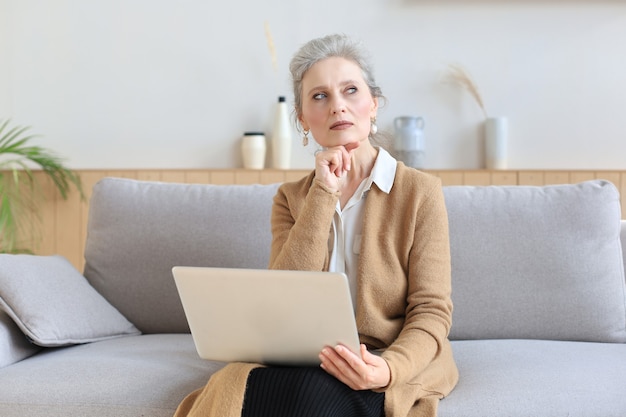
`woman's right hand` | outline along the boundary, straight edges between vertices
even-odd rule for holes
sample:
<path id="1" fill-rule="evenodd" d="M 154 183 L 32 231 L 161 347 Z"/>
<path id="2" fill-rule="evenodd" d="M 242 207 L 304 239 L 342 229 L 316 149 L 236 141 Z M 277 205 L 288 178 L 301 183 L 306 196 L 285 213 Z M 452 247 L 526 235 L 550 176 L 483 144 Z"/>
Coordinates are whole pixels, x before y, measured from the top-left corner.
<path id="1" fill-rule="evenodd" d="M 339 180 L 351 169 L 352 155 L 355 149 L 359 146 L 359 142 L 349 144 L 337 146 L 330 148 L 326 148 L 316 153 L 315 170 L 315 177 L 330 189 L 334 191 L 339 191 Z"/>

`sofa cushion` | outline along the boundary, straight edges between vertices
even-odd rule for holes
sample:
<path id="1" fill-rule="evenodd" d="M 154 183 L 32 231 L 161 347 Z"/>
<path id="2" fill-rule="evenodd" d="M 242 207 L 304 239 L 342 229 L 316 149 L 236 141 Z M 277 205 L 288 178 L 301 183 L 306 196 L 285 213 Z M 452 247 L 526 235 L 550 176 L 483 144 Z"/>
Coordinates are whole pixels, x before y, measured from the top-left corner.
<path id="1" fill-rule="evenodd" d="M 448 187 L 444 190 L 449 215 L 451 243 L 454 311 L 451 339 L 517 338 L 611 342 L 626 342 L 626 294 L 620 234 L 620 208 L 618 191 L 610 182 L 598 180 L 578 184 L 548 186 Z"/>
<path id="2" fill-rule="evenodd" d="M 60 346 L 97 341 L 126 335 L 139 334 L 138 330 L 89 285 L 85 278 L 62 256 L 44 256 L 0 254 L 0 309 L 6 312 L 33 343 L 42 346 Z"/>
<path id="3" fill-rule="evenodd" d="M 84 274 L 92 285 L 144 333 L 167 333 L 190 332 L 171 272 L 173 265 L 255 268 L 267 268 L 271 241 L 270 219 L 272 199 L 279 185 L 221 185 L 165 183 L 113 178 L 105 178 L 94 186 L 91 199 L 85 255 L 86 264 Z"/>
<path id="4" fill-rule="evenodd" d="M 91 416 L 122 417 L 172 417 L 179 404 L 187 394 L 205 385 L 212 373 L 224 366 L 224 363 L 202 360 L 197 354 L 190 334 L 163 334 L 134 336 L 57 349 L 49 349 L 29 359 L 2 369 L 0 373 L 0 417 L 47 417 L 52 416 L 75 417 Z"/>
<path id="5" fill-rule="evenodd" d="M 4 312 L 0 310 L 0 368 L 17 362 L 33 355 L 39 351 L 42 347 L 30 343 L 26 337 L 12 319 Z"/>
<path id="6" fill-rule="evenodd" d="M 452 342 L 453 353 L 459 369 L 460 379 L 453 391 L 440 402 L 437 417 L 537 417 L 541 416 L 584 417 L 622 417 L 626 415 L 626 396 L 624 392 L 624 377 L 626 369 L 626 344 L 535 340 L 472 340 Z"/>

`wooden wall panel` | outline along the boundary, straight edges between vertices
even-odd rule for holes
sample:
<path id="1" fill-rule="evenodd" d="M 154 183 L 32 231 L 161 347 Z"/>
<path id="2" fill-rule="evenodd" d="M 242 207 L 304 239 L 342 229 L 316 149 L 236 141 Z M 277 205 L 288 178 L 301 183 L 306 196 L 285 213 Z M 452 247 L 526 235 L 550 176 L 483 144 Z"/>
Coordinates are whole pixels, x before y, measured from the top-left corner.
<path id="1" fill-rule="evenodd" d="M 430 172 L 434 175 L 438 176 L 441 180 L 443 185 L 445 186 L 460 185 L 464 184 L 464 173 L 461 171 L 436 171 L 434 172 Z"/>
<path id="2" fill-rule="evenodd" d="M 58 254 L 65 256 L 81 271 L 84 266 L 84 246 L 86 238 L 90 197 L 94 185 L 103 177 L 117 177 L 151 181 L 205 184 L 266 184 L 297 180 L 308 174 L 311 170 L 254 170 L 232 169 L 206 170 L 160 170 L 86 170 L 78 171 L 84 184 L 85 200 L 81 200 L 77 192 L 71 193 L 68 200 L 62 200 L 50 182 L 40 173 L 36 173 L 44 189 L 45 199 L 41 201 L 39 213 L 41 222 L 25 231 L 25 236 L 23 240 L 34 253 L 45 255 Z M 493 185 L 529 185 L 536 186 L 579 182 L 592 179 L 606 179 L 615 184 L 621 194 L 622 218 L 626 218 L 626 171 L 589 171 L 515 170 L 499 171 L 477 170 L 434 170 L 428 172 L 439 177 L 445 186 L 458 185 L 486 186 Z"/>
<path id="3" fill-rule="evenodd" d="M 620 174 L 620 180 L 619 185 L 615 184 L 620 193 L 622 208 L 622 219 L 626 219 L 626 172 Z"/>

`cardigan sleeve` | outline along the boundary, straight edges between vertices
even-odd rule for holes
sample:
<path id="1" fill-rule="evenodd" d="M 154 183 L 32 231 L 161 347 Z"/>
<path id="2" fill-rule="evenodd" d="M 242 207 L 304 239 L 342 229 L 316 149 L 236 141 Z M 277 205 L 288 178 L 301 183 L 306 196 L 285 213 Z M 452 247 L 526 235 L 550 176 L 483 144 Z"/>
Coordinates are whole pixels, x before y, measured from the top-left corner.
<path id="1" fill-rule="evenodd" d="M 329 234 L 335 209 L 339 194 L 328 189 L 321 182 L 314 180 L 310 177 L 295 183 L 287 183 L 282 185 L 275 196 L 271 214 L 272 240 L 269 269 L 297 270 L 324 270 L 328 268 L 329 256 Z"/>

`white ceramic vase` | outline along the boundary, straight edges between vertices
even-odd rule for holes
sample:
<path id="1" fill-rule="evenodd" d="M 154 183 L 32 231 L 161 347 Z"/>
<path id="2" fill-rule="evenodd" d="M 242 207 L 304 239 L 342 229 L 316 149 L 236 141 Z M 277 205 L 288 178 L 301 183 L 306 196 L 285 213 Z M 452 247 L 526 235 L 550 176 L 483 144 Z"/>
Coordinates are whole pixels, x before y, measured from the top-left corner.
<path id="1" fill-rule="evenodd" d="M 280 96 L 277 104 L 273 126 L 272 139 L 272 154 L 273 168 L 280 169 L 289 169 L 291 165 L 291 147 L 292 143 L 291 126 L 289 119 L 289 115 L 286 102 L 284 96 Z"/>
<path id="2" fill-rule="evenodd" d="M 505 117 L 490 117 L 485 122 L 485 158 L 486 168 L 492 170 L 502 170 L 507 169 L 508 127 L 508 119 Z"/>

